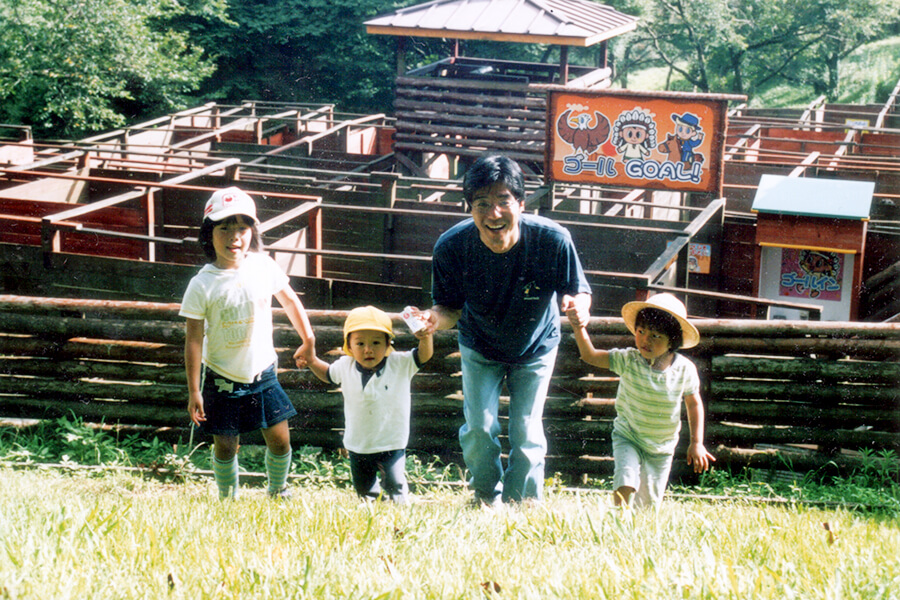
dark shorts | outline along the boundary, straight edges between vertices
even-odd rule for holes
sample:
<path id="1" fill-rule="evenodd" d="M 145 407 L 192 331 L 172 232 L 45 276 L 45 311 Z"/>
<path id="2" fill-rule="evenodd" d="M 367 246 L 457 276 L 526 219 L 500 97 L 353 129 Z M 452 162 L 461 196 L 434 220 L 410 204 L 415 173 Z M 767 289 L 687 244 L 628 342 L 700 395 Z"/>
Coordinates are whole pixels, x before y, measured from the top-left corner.
<path id="1" fill-rule="evenodd" d="M 201 424 L 201 430 L 207 434 L 236 436 L 240 434 L 268 428 L 298 414 L 278 381 L 274 365 L 261 373 L 253 383 L 234 382 L 204 367 L 202 391 L 206 421 Z"/>
<path id="2" fill-rule="evenodd" d="M 359 496 L 365 498 L 377 499 L 384 494 L 384 498 L 400 504 L 405 504 L 408 500 L 408 486 L 405 472 L 406 462 L 405 448 L 369 454 L 349 453 L 351 476 L 353 485 Z"/>

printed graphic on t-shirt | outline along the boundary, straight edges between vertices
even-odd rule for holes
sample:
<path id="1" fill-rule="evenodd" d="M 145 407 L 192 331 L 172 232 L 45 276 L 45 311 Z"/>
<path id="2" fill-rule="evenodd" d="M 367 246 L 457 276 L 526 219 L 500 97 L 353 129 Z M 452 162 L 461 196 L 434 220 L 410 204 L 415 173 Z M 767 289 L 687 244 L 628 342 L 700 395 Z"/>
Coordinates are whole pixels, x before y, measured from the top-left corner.
<path id="1" fill-rule="evenodd" d="M 245 297 L 241 298 L 233 297 L 219 299 L 215 302 L 221 305 L 218 310 L 221 317 L 221 329 L 223 333 L 223 339 L 227 348 L 236 348 L 245 346 L 249 344 L 254 321 L 253 301 Z"/>
<path id="2" fill-rule="evenodd" d="M 540 288 L 534 280 L 525 285 L 524 290 L 523 299 L 527 301 L 535 301 L 540 300 Z"/>

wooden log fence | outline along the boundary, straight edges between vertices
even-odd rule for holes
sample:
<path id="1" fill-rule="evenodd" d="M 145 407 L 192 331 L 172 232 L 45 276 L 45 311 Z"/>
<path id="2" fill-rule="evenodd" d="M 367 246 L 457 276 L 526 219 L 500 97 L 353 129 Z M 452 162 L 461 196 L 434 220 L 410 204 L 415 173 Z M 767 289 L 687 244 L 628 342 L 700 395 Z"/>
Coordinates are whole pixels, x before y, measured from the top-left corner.
<path id="1" fill-rule="evenodd" d="M 851 455 L 861 449 L 900 451 L 900 324 L 716 320 L 697 320 L 702 344 L 686 352 L 699 366 L 707 412 L 707 446 L 721 457 L 718 466 L 782 465 L 813 469 L 825 464 L 859 464 Z M 0 296 L 0 418 L 46 419 L 74 415 L 86 421 L 184 442 L 189 436 L 183 362 L 184 325 L 176 304 Z M 547 470 L 573 477 L 612 475 L 611 434 L 617 377 L 581 362 L 568 326 L 564 324 L 562 344 L 545 411 L 545 425 L 549 446 Z M 463 421 L 458 349 L 454 330 L 435 336 L 435 356 L 413 380 L 413 413 L 410 451 L 461 463 L 457 433 Z M 343 419 L 340 391 L 293 367 L 291 355 L 300 341 L 281 310 L 276 309 L 276 345 L 279 351 L 280 380 L 299 413 L 291 422 L 293 444 L 339 449 Z M 320 354 L 330 361 L 339 355 L 345 311 L 309 311 Z M 620 318 L 593 318 L 589 330 L 597 347 L 625 347 L 633 343 Z M 416 342 L 398 316 L 394 315 L 397 348 L 412 348 Z M 673 477 L 690 476 L 682 466 L 687 434 L 682 433 Z M 244 443 L 261 443 L 257 436 L 248 436 Z"/>

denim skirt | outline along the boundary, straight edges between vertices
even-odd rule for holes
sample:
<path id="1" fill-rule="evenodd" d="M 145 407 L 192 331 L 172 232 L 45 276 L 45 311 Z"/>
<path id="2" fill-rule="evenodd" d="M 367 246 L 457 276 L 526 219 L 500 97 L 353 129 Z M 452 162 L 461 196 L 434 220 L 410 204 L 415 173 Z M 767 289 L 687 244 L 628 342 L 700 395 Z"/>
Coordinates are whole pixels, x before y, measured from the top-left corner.
<path id="1" fill-rule="evenodd" d="M 205 367 L 203 374 L 202 391 L 206 420 L 201 425 L 201 430 L 207 434 L 236 436 L 240 434 L 268 428 L 297 414 L 296 410 L 278 381 L 274 364 L 261 373 L 251 384 L 232 381 Z"/>

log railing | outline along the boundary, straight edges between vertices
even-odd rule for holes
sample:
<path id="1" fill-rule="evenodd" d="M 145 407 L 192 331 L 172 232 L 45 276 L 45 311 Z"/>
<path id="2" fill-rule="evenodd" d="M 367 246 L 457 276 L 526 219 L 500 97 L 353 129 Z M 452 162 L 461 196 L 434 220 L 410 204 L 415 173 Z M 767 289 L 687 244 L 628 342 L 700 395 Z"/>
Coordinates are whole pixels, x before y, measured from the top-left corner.
<path id="1" fill-rule="evenodd" d="M 862 449 L 900 451 L 900 324 L 698 320 L 702 343 L 688 352 L 700 369 L 707 409 L 707 446 L 721 458 L 717 465 L 791 465 L 801 469 L 851 461 L 847 454 Z M 0 295 L 0 418 L 44 419 L 68 415 L 130 431 L 148 431 L 165 438 L 189 438 L 182 349 L 184 326 L 176 304 L 50 299 Z M 611 474 L 610 441 L 617 380 L 612 373 L 594 369 L 580 361 L 568 325 L 563 326 L 563 340 L 545 412 L 545 425 L 549 442 L 548 471 L 573 476 Z M 414 379 L 411 451 L 459 461 L 457 431 L 462 422 L 462 399 L 455 331 L 436 334 L 435 356 Z M 280 358 L 280 380 L 300 413 L 291 423 L 293 443 L 338 449 L 343 420 L 341 394 L 307 372 L 292 368 L 291 355 L 299 340 L 281 311 L 276 309 L 276 342 Z M 331 362 L 339 351 L 344 311 L 308 311 L 316 333 L 318 352 Z M 632 342 L 620 318 L 593 318 L 589 330 L 597 347 L 624 347 Z M 396 346 L 410 348 L 415 340 L 395 314 Z M 687 437 L 683 432 L 673 476 L 678 476 Z M 817 453 L 795 454 L 794 450 L 811 450 Z M 253 435 L 245 443 L 259 443 Z"/>
<path id="2" fill-rule="evenodd" d="M 863 282 L 864 300 L 866 312 L 871 315 L 871 320 L 888 321 L 897 322 L 900 318 L 900 260 Z"/>

